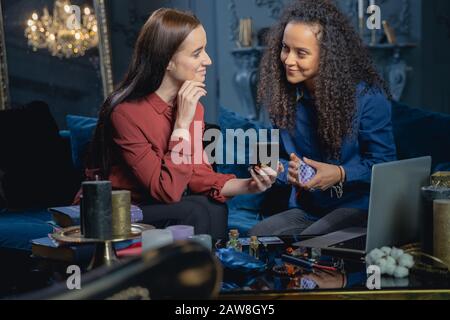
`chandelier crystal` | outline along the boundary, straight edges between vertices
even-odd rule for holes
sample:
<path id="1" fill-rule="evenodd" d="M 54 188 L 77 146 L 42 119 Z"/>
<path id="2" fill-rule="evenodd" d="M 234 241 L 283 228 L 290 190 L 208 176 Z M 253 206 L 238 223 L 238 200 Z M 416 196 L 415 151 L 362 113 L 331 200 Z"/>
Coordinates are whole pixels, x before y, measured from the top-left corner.
<path id="1" fill-rule="evenodd" d="M 79 9 L 80 13 L 78 17 L 69 0 L 55 0 L 52 17 L 47 8 L 43 8 L 43 15 L 40 17 L 35 11 L 27 22 L 27 26 L 25 30 L 25 36 L 28 40 L 28 45 L 32 47 L 34 52 L 40 49 L 48 49 L 52 55 L 62 58 L 70 58 L 84 56 L 86 51 L 97 46 L 99 42 L 97 20 L 92 9 L 86 6 L 83 10 Z"/>

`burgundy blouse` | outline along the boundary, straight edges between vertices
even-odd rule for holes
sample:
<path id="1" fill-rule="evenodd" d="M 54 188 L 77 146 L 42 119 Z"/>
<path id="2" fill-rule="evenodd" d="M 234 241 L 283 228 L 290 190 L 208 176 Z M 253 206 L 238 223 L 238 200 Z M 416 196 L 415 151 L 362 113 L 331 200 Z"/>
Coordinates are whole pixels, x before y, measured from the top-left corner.
<path id="1" fill-rule="evenodd" d="M 111 169 L 109 179 L 114 190 L 131 190 L 133 203 L 139 203 L 149 198 L 165 203 L 179 202 L 187 186 L 193 194 L 204 194 L 219 202 L 225 202 L 227 198 L 219 194 L 227 181 L 236 178 L 236 176 L 216 173 L 208 162 L 203 159 L 203 149 L 204 111 L 203 106 L 199 103 L 192 123 L 189 130 L 191 137 L 191 142 L 181 139 L 177 141 L 170 141 L 176 115 L 175 110 L 161 99 L 157 94 L 153 93 L 141 101 L 122 103 L 115 108 L 111 116 L 113 128 L 113 139 L 116 145 L 113 157 L 116 163 Z M 92 179 L 95 175 L 95 170 L 86 170 L 86 176 Z M 196 124 L 198 134 L 194 135 L 194 123 Z"/>

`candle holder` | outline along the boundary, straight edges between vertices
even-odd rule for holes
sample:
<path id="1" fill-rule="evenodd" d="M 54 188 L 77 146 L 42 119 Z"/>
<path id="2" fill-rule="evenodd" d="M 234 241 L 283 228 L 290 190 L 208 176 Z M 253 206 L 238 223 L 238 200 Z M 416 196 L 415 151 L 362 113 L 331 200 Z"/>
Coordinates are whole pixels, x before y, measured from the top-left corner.
<path id="1" fill-rule="evenodd" d="M 88 270 L 91 270 L 104 265 L 110 266 L 117 262 L 118 260 L 113 244 L 117 242 L 121 242 L 140 238 L 143 231 L 154 229 L 155 227 L 151 225 L 139 224 L 132 224 L 130 233 L 127 235 L 123 235 L 109 240 L 86 238 L 81 234 L 81 226 L 75 226 L 66 228 L 52 234 L 52 238 L 57 241 L 69 245 L 81 245 L 95 243 L 96 245 L 94 254 L 89 265 Z"/>

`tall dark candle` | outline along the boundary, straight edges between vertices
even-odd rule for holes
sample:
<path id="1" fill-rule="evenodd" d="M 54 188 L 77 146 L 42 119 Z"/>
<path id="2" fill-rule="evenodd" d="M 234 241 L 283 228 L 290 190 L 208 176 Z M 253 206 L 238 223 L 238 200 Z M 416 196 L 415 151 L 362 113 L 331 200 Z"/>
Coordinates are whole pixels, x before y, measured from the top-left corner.
<path id="1" fill-rule="evenodd" d="M 91 238 L 95 239 L 108 240 L 112 239 L 112 204 L 111 195 L 112 189 L 110 181 L 91 181 L 82 183 L 83 201 L 82 207 L 83 211 L 83 234 L 85 238 Z"/>

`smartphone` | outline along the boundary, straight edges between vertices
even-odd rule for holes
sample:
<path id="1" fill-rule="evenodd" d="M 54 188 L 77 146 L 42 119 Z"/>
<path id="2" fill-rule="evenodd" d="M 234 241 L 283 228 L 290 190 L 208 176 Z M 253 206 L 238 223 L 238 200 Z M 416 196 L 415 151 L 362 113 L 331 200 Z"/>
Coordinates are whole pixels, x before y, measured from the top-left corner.
<path id="1" fill-rule="evenodd" d="M 257 142 L 253 147 L 250 154 L 250 168 L 259 167 L 271 167 L 276 172 L 278 168 L 279 156 L 279 149 L 280 151 L 279 143 L 267 142 Z"/>

